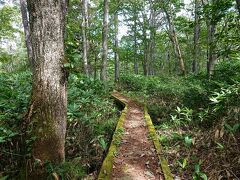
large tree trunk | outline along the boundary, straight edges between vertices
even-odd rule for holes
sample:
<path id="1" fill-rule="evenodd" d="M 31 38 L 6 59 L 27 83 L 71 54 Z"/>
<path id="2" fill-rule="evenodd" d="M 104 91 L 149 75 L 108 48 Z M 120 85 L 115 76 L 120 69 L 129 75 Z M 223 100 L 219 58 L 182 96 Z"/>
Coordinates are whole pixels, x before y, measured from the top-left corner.
<path id="1" fill-rule="evenodd" d="M 54 164 L 59 164 L 63 162 L 65 158 L 64 147 L 65 141 L 66 125 L 67 103 L 66 86 L 67 76 L 64 67 L 64 25 L 66 8 L 65 10 L 65 2 L 62 0 L 28 0 L 28 7 L 30 18 L 30 30 L 33 54 L 33 77 L 31 104 L 29 114 L 30 120 L 32 124 L 32 136 L 37 138 L 34 142 L 32 152 L 33 160 L 35 165 L 33 171 L 29 173 L 30 179 L 46 179 L 43 169 L 43 164 L 47 161 Z"/>
<path id="2" fill-rule="evenodd" d="M 119 48 L 119 44 L 118 35 L 119 31 L 118 29 L 119 23 L 118 16 L 118 12 L 116 11 L 114 15 L 114 19 L 115 33 L 115 53 L 114 51 L 115 59 L 115 82 L 118 82 L 119 80 L 120 73 L 119 70 L 119 65 L 120 67 L 119 60 L 119 53 L 118 55 Z"/>
<path id="3" fill-rule="evenodd" d="M 104 17 L 103 22 L 102 43 L 103 52 L 102 55 L 102 62 L 101 75 L 101 79 L 102 81 L 106 81 L 107 79 L 107 69 L 108 53 L 108 24 L 109 8 L 109 0 L 104 0 Z"/>
<path id="4" fill-rule="evenodd" d="M 88 59 L 88 45 L 89 47 L 88 38 L 88 32 L 87 34 L 88 28 L 88 0 L 82 0 L 82 17 L 83 15 L 82 22 L 82 30 L 83 46 L 83 59 L 84 69 L 84 73 L 88 76 L 89 76 Z"/>
<path id="5" fill-rule="evenodd" d="M 194 36 L 194 46 L 193 57 L 192 68 L 192 72 L 196 72 L 197 70 L 199 60 L 198 60 L 200 56 L 199 55 L 200 50 L 199 49 L 199 45 L 200 29 L 199 17 L 198 12 L 199 7 L 199 3 L 198 1 L 200 0 L 195 0 L 195 19 Z"/>
<path id="6" fill-rule="evenodd" d="M 30 34 L 29 23 L 28 17 L 27 4 L 26 0 L 20 0 L 21 11 L 23 27 L 24 29 L 25 39 L 27 51 L 29 64 L 32 69 L 32 59 L 33 55 L 32 54 L 32 50 L 30 38 Z"/>
<path id="7" fill-rule="evenodd" d="M 184 62 L 182 55 L 182 54 L 178 40 L 175 30 L 175 29 L 172 19 L 171 7 L 169 7 L 170 11 L 170 14 L 166 8 L 165 6 L 163 9 L 166 15 L 167 21 L 168 21 L 169 29 L 169 36 L 171 41 L 173 45 L 175 54 L 178 60 L 180 69 L 182 74 L 185 75 L 186 73 Z"/>

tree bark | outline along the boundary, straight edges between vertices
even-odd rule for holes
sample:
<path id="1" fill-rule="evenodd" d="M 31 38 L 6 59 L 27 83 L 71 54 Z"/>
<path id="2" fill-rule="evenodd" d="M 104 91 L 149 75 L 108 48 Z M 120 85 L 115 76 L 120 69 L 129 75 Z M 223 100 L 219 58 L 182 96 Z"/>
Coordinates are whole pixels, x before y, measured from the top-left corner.
<path id="1" fill-rule="evenodd" d="M 102 41 L 102 47 L 103 51 L 102 56 L 102 62 L 101 75 L 101 79 L 102 81 L 106 81 L 107 79 L 107 72 L 108 50 L 108 24 L 109 8 L 109 0 L 104 0 L 104 14 L 103 25 L 102 38 L 103 36 Z"/>
<path id="2" fill-rule="evenodd" d="M 199 3 L 198 1 L 200 0 L 195 0 L 195 19 L 194 36 L 194 46 L 193 57 L 192 68 L 192 72 L 196 72 L 198 67 L 198 64 L 199 60 L 198 60 L 200 56 L 199 55 L 199 45 L 200 29 L 199 17 L 198 12 L 199 7 Z"/>
<path id="3" fill-rule="evenodd" d="M 118 35 L 119 31 L 118 27 L 119 25 L 118 12 L 116 11 L 114 15 L 114 19 L 115 33 L 115 53 L 114 51 L 115 59 L 115 82 L 118 82 L 119 80 L 120 75 L 119 68 L 120 64 L 119 63 L 119 56 L 118 52 L 119 48 L 119 44 Z"/>
<path id="4" fill-rule="evenodd" d="M 59 164 L 63 162 L 65 158 L 64 148 L 66 128 L 67 102 L 66 86 L 67 78 L 67 74 L 64 67 L 64 30 L 65 14 L 66 10 L 65 5 L 65 1 L 61 0 L 28 0 L 28 8 L 30 19 L 30 30 L 33 54 L 33 62 L 32 79 L 33 77 L 31 104 L 29 113 L 30 121 L 32 124 L 32 137 L 37 137 L 33 144 L 32 154 L 33 160 L 32 164 L 37 164 L 29 175 L 30 179 L 47 179 L 43 166 L 46 161 L 55 164 Z"/>
<path id="5" fill-rule="evenodd" d="M 182 55 L 182 50 L 181 52 L 180 46 L 178 42 L 178 39 L 176 34 L 174 25 L 172 20 L 171 9 L 170 10 L 170 14 L 166 8 L 165 6 L 163 9 L 166 15 L 167 21 L 168 21 L 169 31 L 169 36 L 174 48 L 174 51 L 179 63 L 179 66 L 182 74 L 185 75 L 186 75 L 186 72 L 184 62 Z"/>
<path id="6" fill-rule="evenodd" d="M 89 76 L 88 59 L 88 49 L 89 45 L 88 40 L 88 32 L 87 34 L 88 28 L 88 0 L 82 0 L 82 17 L 83 15 L 82 22 L 82 30 L 83 46 L 83 60 L 84 68 L 84 72 L 86 76 Z"/>
<path id="7" fill-rule="evenodd" d="M 28 15 L 27 4 L 26 0 L 20 0 L 21 13 L 22 17 L 22 22 L 24 30 L 25 37 L 25 41 L 27 50 L 28 59 L 31 70 L 32 68 L 32 59 L 33 57 L 32 52 L 32 48 L 30 38 L 30 33 L 29 22 Z"/>

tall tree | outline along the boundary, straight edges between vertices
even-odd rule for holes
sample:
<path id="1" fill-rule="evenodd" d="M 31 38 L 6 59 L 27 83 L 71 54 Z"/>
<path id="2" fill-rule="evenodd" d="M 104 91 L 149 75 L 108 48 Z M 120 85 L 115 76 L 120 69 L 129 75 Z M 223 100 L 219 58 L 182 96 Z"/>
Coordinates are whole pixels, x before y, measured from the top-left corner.
<path id="1" fill-rule="evenodd" d="M 207 4 L 202 0 L 202 3 L 203 7 L 208 7 L 206 8 L 205 13 L 205 18 L 207 29 L 207 69 L 208 77 L 210 78 L 213 73 L 215 64 L 217 59 L 214 50 L 215 52 L 215 42 L 214 44 L 215 39 L 216 25 L 217 22 L 215 18 L 213 17 L 216 17 L 215 12 L 216 14 L 218 10 L 216 8 L 217 2 L 216 0 L 212 0 L 209 2 L 207 2 Z M 211 9 L 207 8 L 210 7 L 211 7 Z"/>
<path id="2" fill-rule="evenodd" d="M 172 43 L 174 50 L 176 56 L 179 62 L 179 66 L 182 74 L 185 75 L 186 73 L 184 61 L 182 56 L 182 52 L 178 41 L 177 35 L 175 30 L 175 26 L 174 26 L 172 9 L 171 5 L 168 4 L 163 2 L 163 11 L 165 12 L 167 21 L 168 23 L 169 37 Z"/>
<path id="3" fill-rule="evenodd" d="M 199 45 L 200 29 L 200 22 L 199 22 L 200 20 L 198 10 L 199 12 L 199 0 L 195 0 L 194 3 L 195 22 L 194 25 L 194 39 L 193 37 L 194 43 L 193 59 L 192 66 L 192 71 L 194 72 L 198 71 L 197 70 L 199 55 Z"/>
<path id="4" fill-rule="evenodd" d="M 88 51 L 89 47 L 88 36 L 88 32 L 87 34 L 89 26 L 88 19 L 88 0 L 82 0 L 82 30 L 83 47 L 83 59 L 84 69 L 84 73 L 88 76 L 89 76 L 88 59 Z"/>
<path id="5" fill-rule="evenodd" d="M 155 0 L 151 0 L 149 1 L 150 3 L 150 32 L 149 49 L 149 67 L 147 68 L 149 68 L 148 72 L 149 70 L 149 75 L 153 75 L 155 74 L 155 70 L 153 69 L 155 69 L 154 65 L 156 52 L 156 47 L 155 49 L 156 44 L 155 39 L 156 41 L 156 18 L 157 14 L 155 6 Z"/>
<path id="6" fill-rule="evenodd" d="M 134 6 L 134 18 L 133 16 L 134 20 L 134 30 L 133 28 L 134 32 L 134 70 L 135 74 L 138 74 L 138 68 L 137 53 L 137 13 L 136 6 Z M 134 1 L 135 3 L 137 2 L 135 1 Z"/>
<path id="7" fill-rule="evenodd" d="M 147 76 L 149 75 L 149 70 L 148 72 L 149 68 L 149 40 L 147 36 L 148 36 L 147 32 L 149 25 L 147 16 L 146 12 L 142 12 L 143 22 L 142 29 L 143 35 L 143 39 L 144 51 L 143 49 L 144 54 L 143 63 L 142 61 L 143 71 L 144 75 Z"/>
<path id="8" fill-rule="evenodd" d="M 107 69 L 108 53 L 108 25 L 109 9 L 109 0 L 104 0 L 104 14 L 103 23 L 102 40 L 102 62 L 101 73 L 101 77 L 100 77 L 102 81 L 106 81 L 107 79 Z"/>
<path id="9" fill-rule="evenodd" d="M 33 57 L 31 44 L 30 37 L 29 19 L 28 17 L 27 4 L 26 0 L 20 0 L 21 13 L 22 17 L 23 28 L 24 28 L 25 39 L 27 50 L 28 58 L 31 69 L 32 67 L 32 57 Z"/>
<path id="10" fill-rule="evenodd" d="M 30 20 L 30 30 L 33 54 L 33 59 L 32 78 L 33 78 L 31 103 L 28 117 L 33 125 L 32 133 L 37 139 L 34 141 L 32 154 L 34 162 L 32 163 L 39 165 L 30 173 L 31 179 L 46 179 L 43 169 L 39 168 L 47 161 L 56 164 L 62 163 L 65 158 L 64 146 L 65 142 L 66 125 L 67 103 L 66 86 L 67 76 L 64 67 L 65 58 L 64 55 L 64 26 L 66 9 L 65 8 L 65 1 L 61 0 L 27 0 Z"/>
<path id="11" fill-rule="evenodd" d="M 118 11 L 116 11 L 114 15 L 114 24 L 115 28 L 114 26 L 115 30 L 115 48 L 114 52 L 115 58 L 115 82 L 118 82 L 119 80 L 120 73 L 119 70 L 120 70 L 119 67 L 120 69 L 119 65 L 120 67 L 119 58 L 119 43 L 118 36 L 119 32 L 118 25 L 119 27 Z"/>

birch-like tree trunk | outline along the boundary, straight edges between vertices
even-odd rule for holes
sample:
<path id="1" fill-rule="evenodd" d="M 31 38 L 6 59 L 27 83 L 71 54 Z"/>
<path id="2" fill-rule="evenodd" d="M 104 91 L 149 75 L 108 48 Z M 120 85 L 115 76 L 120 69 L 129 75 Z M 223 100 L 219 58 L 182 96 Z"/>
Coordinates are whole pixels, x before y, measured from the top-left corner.
<path id="1" fill-rule="evenodd" d="M 169 13 L 166 7 L 164 5 L 163 9 L 166 15 L 167 21 L 168 21 L 169 31 L 169 36 L 174 48 L 174 51 L 179 63 L 179 66 L 182 74 L 185 75 L 186 73 L 184 62 L 182 55 L 182 51 L 181 51 L 177 36 L 174 25 L 172 18 L 171 7 L 169 7 Z"/>
<path id="2" fill-rule="evenodd" d="M 199 0 L 195 0 L 195 19 L 194 36 L 194 46 L 193 57 L 192 68 L 192 72 L 196 72 L 198 67 L 199 57 L 200 57 L 199 53 L 200 53 L 199 45 L 200 29 L 199 14 L 198 15 L 199 5 Z"/>
<path id="3" fill-rule="evenodd" d="M 32 48 L 30 39 L 30 35 L 29 20 L 28 15 L 27 4 L 26 0 L 20 0 L 21 13 L 22 17 L 22 22 L 24 30 L 25 38 L 25 40 L 27 51 L 29 64 L 32 69 L 32 59 L 33 57 L 32 52 Z"/>
<path id="4" fill-rule="evenodd" d="M 83 47 L 83 58 L 82 56 L 83 60 L 84 70 L 85 75 L 89 76 L 88 59 L 88 49 L 89 45 L 88 40 L 88 33 L 87 33 L 89 24 L 88 21 L 88 0 L 82 0 L 82 30 Z"/>
<path id="5" fill-rule="evenodd" d="M 65 158 L 64 146 L 65 142 L 67 106 L 67 97 L 66 90 L 67 74 L 64 67 L 64 26 L 66 9 L 65 8 L 65 1 L 61 0 L 28 0 L 28 8 L 30 20 L 30 30 L 33 54 L 32 83 L 32 92 L 31 103 L 28 116 L 33 129 L 32 130 L 32 137 L 37 137 L 33 144 L 32 154 L 33 160 L 32 164 L 33 170 L 29 173 L 30 179 L 47 179 L 43 166 L 46 161 L 55 164 L 59 164 L 63 162 Z"/>
<path id="6" fill-rule="evenodd" d="M 107 79 L 107 69 L 108 53 L 108 25 L 109 9 L 109 0 L 104 0 L 104 16 L 103 23 L 102 40 L 102 47 L 103 51 L 102 56 L 102 62 L 101 73 L 101 77 L 100 77 L 102 81 L 106 81 Z"/>
<path id="7" fill-rule="evenodd" d="M 115 59 L 115 82 L 118 82 L 119 80 L 120 74 L 119 69 L 120 71 L 119 67 L 120 69 L 119 65 L 120 67 L 119 58 L 119 44 L 118 35 L 119 31 L 118 27 L 119 25 L 118 12 L 116 11 L 114 15 L 114 19 L 115 33 L 115 47 L 114 51 Z"/>

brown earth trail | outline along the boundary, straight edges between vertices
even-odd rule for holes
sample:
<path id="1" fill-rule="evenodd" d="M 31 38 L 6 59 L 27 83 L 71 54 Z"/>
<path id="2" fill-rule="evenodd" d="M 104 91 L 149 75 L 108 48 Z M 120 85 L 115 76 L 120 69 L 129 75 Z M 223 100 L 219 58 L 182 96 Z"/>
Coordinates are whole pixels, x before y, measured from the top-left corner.
<path id="1" fill-rule="evenodd" d="M 159 160 L 153 143 L 149 135 L 149 131 L 144 118 L 144 111 L 143 107 L 130 99 L 121 95 L 117 93 L 113 93 L 116 97 L 127 104 L 128 104 L 128 109 L 123 126 L 123 133 L 120 144 L 118 148 L 117 154 L 113 160 L 113 167 L 112 174 L 110 179 L 117 180 L 158 180 L 165 179 L 160 168 Z"/>

